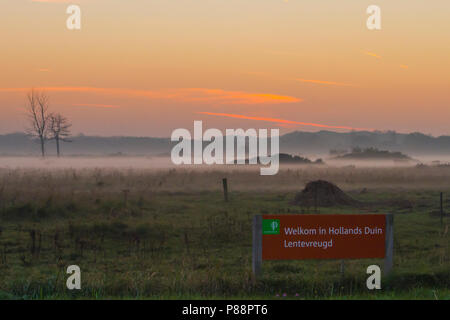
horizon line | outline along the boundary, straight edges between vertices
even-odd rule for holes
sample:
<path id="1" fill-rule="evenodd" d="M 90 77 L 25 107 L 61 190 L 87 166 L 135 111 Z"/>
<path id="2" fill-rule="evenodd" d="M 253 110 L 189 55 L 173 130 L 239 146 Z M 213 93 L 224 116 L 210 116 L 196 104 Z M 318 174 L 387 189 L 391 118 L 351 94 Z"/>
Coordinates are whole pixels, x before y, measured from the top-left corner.
<path id="1" fill-rule="evenodd" d="M 365 133 L 382 134 L 392 133 L 404 135 L 419 134 L 426 136 L 435 138 L 446 137 L 450 137 L 450 133 L 437 135 L 429 134 L 418 131 L 404 132 L 400 132 L 393 130 L 355 130 L 344 132 L 322 129 L 323 130 L 311 131 L 296 130 L 284 133 L 279 135 L 280 137 L 295 133 L 312 133 L 329 132 L 339 134 Z M 117 135 L 113 134 L 111 135 L 89 134 L 80 132 L 69 136 L 72 137 L 87 137 L 110 138 L 144 138 L 167 139 L 171 140 L 170 136 L 161 136 L 139 135 Z M 19 131 L 12 132 L 0 133 L 0 137 L 1 136 L 20 134 L 26 136 L 26 132 Z M 238 127 L 234 129 L 239 129 Z"/>

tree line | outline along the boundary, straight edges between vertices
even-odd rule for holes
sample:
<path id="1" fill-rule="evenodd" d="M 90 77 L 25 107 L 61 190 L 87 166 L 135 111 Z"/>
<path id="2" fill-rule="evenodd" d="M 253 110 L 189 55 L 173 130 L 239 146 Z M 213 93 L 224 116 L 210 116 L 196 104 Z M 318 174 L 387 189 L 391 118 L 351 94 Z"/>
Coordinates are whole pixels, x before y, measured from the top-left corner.
<path id="1" fill-rule="evenodd" d="M 41 154 L 44 158 L 46 153 L 45 145 L 48 140 L 55 140 L 57 152 L 57 156 L 60 157 L 61 151 L 60 142 L 71 142 L 68 138 L 71 134 L 70 129 L 72 125 L 68 119 L 59 113 L 50 112 L 49 107 L 49 96 L 43 91 L 32 89 L 27 96 L 27 115 L 29 124 L 25 132 L 30 136 L 38 140 L 40 144 Z"/>

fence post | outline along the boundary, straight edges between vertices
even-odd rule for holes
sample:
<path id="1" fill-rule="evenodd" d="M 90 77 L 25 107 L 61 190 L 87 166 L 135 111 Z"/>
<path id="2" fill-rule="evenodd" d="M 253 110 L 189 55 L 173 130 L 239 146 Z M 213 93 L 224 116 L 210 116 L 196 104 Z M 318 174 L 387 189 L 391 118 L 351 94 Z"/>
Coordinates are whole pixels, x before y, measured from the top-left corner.
<path id="1" fill-rule="evenodd" d="M 443 207 L 443 192 L 441 192 L 440 195 L 440 218 L 441 228 L 443 225 L 443 218 L 444 214 Z"/>
<path id="2" fill-rule="evenodd" d="M 393 266 L 394 244 L 394 218 L 393 214 L 386 214 L 386 219 L 385 244 L 385 248 L 384 271 L 384 275 L 389 275 L 392 270 Z"/>
<path id="3" fill-rule="evenodd" d="M 228 202 L 228 190 L 227 179 L 225 178 L 223 178 L 223 189 L 225 202 Z"/>
<path id="4" fill-rule="evenodd" d="M 262 269 L 262 215 L 255 215 L 253 218 L 253 226 L 252 235 L 253 239 L 252 252 L 252 270 L 256 280 L 261 275 Z"/>

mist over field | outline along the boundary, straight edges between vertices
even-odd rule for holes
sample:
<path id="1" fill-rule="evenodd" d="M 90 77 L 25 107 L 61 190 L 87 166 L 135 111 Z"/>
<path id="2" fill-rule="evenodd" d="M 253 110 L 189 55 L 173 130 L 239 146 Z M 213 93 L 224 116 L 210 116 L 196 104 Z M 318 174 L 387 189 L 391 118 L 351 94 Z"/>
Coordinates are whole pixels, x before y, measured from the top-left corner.
<path id="1" fill-rule="evenodd" d="M 309 181 L 320 180 L 331 181 L 346 190 L 352 190 L 370 188 L 401 191 L 403 189 L 431 189 L 436 190 L 450 188 L 450 165 L 436 165 L 394 164 L 388 161 L 386 163 L 373 161 L 365 162 L 341 162 L 337 165 L 301 165 L 289 164 L 281 165 L 278 174 L 271 176 L 260 176 L 260 165 L 173 165 L 169 158 L 157 157 L 153 158 L 139 157 L 73 157 L 62 158 L 0 157 L 0 176 L 21 178 L 23 185 L 27 186 L 26 177 L 33 177 L 37 184 L 46 182 L 48 177 L 63 182 L 65 176 L 81 175 L 91 182 L 86 184 L 82 189 L 90 190 L 102 176 L 109 177 L 122 177 L 111 184 L 134 190 L 144 188 L 139 184 L 152 185 L 151 190 L 164 192 L 209 191 L 222 191 L 222 178 L 228 178 L 231 191 L 267 191 L 271 192 L 294 191 L 300 191 Z M 77 185 L 70 185 L 66 187 L 78 189 Z M 105 184 L 103 190 L 107 189 L 109 184 Z"/>
<path id="2" fill-rule="evenodd" d="M 196 171 L 208 171 L 212 170 L 227 171 L 232 171 L 243 170 L 259 172 L 260 165 L 236 165 L 230 164 L 222 165 L 218 164 L 214 165 L 174 165 L 170 157 L 166 156 L 70 156 L 58 158 L 54 157 L 20 156 L 0 156 L 0 169 L 30 168 L 55 169 L 73 168 L 80 169 L 86 168 L 143 169 L 153 170 L 174 168 Z M 433 166 L 444 166 L 450 162 L 450 156 L 422 156 L 414 157 L 414 161 L 406 161 L 402 162 L 390 160 L 336 160 L 325 154 L 312 154 L 310 155 L 302 155 L 309 159 L 322 159 L 325 163 L 319 165 L 309 164 L 288 164 L 280 163 L 280 170 L 309 168 L 336 169 L 349 167 L 366 168 L 377 168 L 377 167 L 398 169 L 414 167 L 423 164 Z"/>

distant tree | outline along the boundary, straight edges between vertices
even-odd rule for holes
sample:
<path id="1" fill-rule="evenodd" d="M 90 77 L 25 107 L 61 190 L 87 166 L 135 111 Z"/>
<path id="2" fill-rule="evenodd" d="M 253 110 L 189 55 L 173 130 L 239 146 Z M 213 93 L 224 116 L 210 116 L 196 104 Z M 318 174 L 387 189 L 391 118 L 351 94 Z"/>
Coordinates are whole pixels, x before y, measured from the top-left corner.
<path id="1" fill-rule="evenodd" d="M 70 130 L 71 124 L 68 119 L 60 114 L 55 114 L 51 113 L 49 119 L 49 123 L 50 139 L 55 140 L 56 144 L 57 152 L 57 156 L 60 157 L 60 141 L 69 142 L 71 141 L 66 138 L 70 136 Z"/>
<path id="2" fill-rule="evenodd" d="M 29 120 L 29 126 L 27 129 L 27 134 L 38 139 L 40 143 L 41 149 L 41 153 L 42 157 L 45 157 L 45 143 L 48 138 L 49 130 L 48 98 L 47 94 L 43 91 L 37 91 L 33 89 L 27 94 L 28 103 L 27 108 L 27 112 Z"/>

